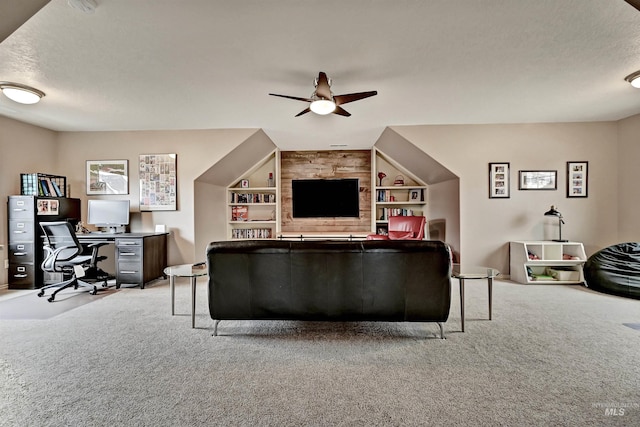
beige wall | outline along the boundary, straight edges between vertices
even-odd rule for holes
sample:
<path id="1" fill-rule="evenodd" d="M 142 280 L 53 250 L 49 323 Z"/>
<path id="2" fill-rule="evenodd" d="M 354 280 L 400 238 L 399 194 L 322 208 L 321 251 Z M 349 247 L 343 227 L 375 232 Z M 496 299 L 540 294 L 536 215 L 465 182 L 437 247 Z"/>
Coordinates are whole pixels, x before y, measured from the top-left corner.
<path id="1" fill-rule="evenodd" d="M 0 244 L 3 248 L 0 252 L 0 285 L 7 283 L 7 271 L 4 267 L 4 260 L 8 259 L 7 236 L 7 223 L 6 196 L 20 194 L 20 173 L 58 173 L 57 164 L 56 132 L 33 126 L 0 116 L 0 196 L 3 202 L 0 206 Z"/>
<path id="2" fill-rule="evenodd" d="M 495 125 L 409 126 L 392 128 L 457 175 L 460 180 L 459 198 L 460 210 L 460 256 L 464 262 L 490 265 L 508 273 L 508 241 L 513 240 L 549 239 L 556 236 L 556 223 L 542 215 L 554 203 L 566 218 L 563 237 L 584 242 L 588 254 L 617 241 L 640 240 L 639 218 L 640 192 L 634 167 L 640 157 L 640 115 L 616 122 Z M 139 154 L 178 153 L 179 211 L 138 213 L 132 215 L 132 230 L 137 231 L 152 231 L 155 224 L 166 224 L 172 232 L 169 251 L 170 263 L 190 262 L 202 259 L 201 252 L 206 241 L 195 236 L 195 220 L 207 222 L 206 212 L 194 213 L 195 180 L 229 152 L 255 133 L 257 129 L 224 130 L 112 132 L 54 132 L 0 117 L 0 196 L 6 201 L 6 196 L 19 193 L 19 172 L 50 172 L 67 176 L 72 196 L 81 198 L 86 209 L 85 180 L 85 160 L 128 159 L 130 169 L 130 198 L 133 212 L 138 208 L 137 158 Z M 517 186 L 518 170 L 553 169 L 558 171 L 558 191 L 519 191 Z M 566 199 L 566 161 L 589 161 L 589 198 Z M 488 162 L 511 162 L 511 199 L 488 199 Z M 0 244 L 5 245 L 1 258 L 6 260 L 6 209 L 0 209 Z M 210 220 L 212 227 L 218 227 L 225 220 L 214 215 Z M 1 281 L 6 284 L 6 270 L 2 269 Z M 223 193 L 214 188 L 213 193 Z"/>
<path id="3" fill-rule="evenodd" d="M 202 260 L 203 256 L 195 253 L 195 219 L 194 206 L 195 180 L 203 173 L 230 151 L 256 131 L 255 129 L 236 130 L 147 131 L 125 132 L 63 132 L 58 134 L 57 149 L 61 169 L 60 173 L 66 175 L 71 189 L 71 196 L 82 199 L 83 219 L 86 223 L 86 214 L 85 165 L 87 160 L 125 159 L 129 161 L 129 196 L 100 196 L 104 198 L 129 198 L 132 214 L 130 227 L 132 231 L 153 231 L 156 224 L 165 224 L 171 232 L 169 243 L 169 264 L 189 263 L 195 260 Z M 138 155 L 143 154 L 161 154 L 164 153 L 177 153 L 178 199 L 178 211 L 139 212 Z M 212 223 L 218 221 L 212 218 Z"/>
<path id="4" fill-rule="evenodd" d="M 488 125 L 412 126 L 392 128 L 460 177 L 460 258 L 465 263 L 492 266 L 507 274 L 509 270 L 508 242 L 512 240 L 536 240 L 557 238 L 557 222 L 542 215 L 553 204 L 565 217 L 566 224 L 563 228 L 563 238 L 584 242 L 587 253 L 592 253 L 601 248 L 617 241 L 617 157 L 617 122 L 583 123 Z M 566 198 L 566 161 L 589 161 L 589 198 Z M 489 162 L 511 162 L 511 195 L 510 199 L 488 199 L 488 166 Z M 518 191 L 518 170 L 558 170 L 558 189 L 554 191 Z"/>
<path id="5" fill-rule="evenodd" d="M 619 122 L 619 148 L 617 170 L 618 168 L 618 190 L 619 198 L 618 229 L 619 233 L 618 240 L 622 242 L 640 241 L 640 181 L 638 172 L 640 161 L 640 115 L 636 115 Z"/>

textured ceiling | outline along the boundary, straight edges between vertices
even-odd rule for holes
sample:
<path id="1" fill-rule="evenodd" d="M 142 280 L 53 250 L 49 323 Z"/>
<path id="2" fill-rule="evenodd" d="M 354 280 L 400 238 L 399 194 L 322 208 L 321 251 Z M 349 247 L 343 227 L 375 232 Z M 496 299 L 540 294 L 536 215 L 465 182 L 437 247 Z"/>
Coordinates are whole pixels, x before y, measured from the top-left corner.
<path id="1" fill-rule="evenodd" d="M 68 6 L 67 0 L 53 0 L 0 43 L 0 80 L 30 84 L 48 94 L 39 105 L 21 106 L 0 96 L 0 114 L 55 130 L 72 131 L 243 128 L 261 128 L 282 149 L 329 149 L 331 144 L 346 144 L 349 149 L 370 148 L 388 125 L 558 122 L 615 120 L 640 113 L 640 92 L 622 79 L 640 68 L 640 12 L 622 0 L 386 0 L 325 0 L 321 1 L 279 0 L 99 0 L 94 14 L 84 14 Z M 352 117 L 307 115 L 293 117 L 308 105 L 302 102 L 268 96 L 268 92 L 306 97 L 313 91 L 313 79 L 323 70 L 332 78 L 334 94 L 378 90 L 377 96 L 343 106 Z"/>

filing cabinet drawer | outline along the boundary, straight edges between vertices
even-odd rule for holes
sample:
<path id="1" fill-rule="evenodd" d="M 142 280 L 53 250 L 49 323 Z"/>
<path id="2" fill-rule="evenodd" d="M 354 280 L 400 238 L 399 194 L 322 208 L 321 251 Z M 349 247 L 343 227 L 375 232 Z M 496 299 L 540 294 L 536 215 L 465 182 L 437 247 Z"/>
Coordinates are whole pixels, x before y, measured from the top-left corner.
<path id="1" fill-rule="evenodd" d="M 33 243 L 9 243 L 9 262 L 18 264 L 19 263 L 33 263 L 34 257 Z"/>
<path id="2" fill-rule="evenodd" d="M 26 220 L 20 220 L 10 219 L 9 222 L 9 242 L 34 241 L 34 222 Z"/>
<path id="3" fill-rule="evenodd" d="M 30 219 L 34 217 L 34 207 L 32 198 L 27 198 L 9 197 L 8 206 L 8 219 Z"/>
<path id="4" fill-rule="evenodd" d="M 9 280 L 11 284 L 11 288 L 16 289 L 33 289 L 38 286 L 35 282 L 35 269 L 33 264 L 9 264 Z"/>

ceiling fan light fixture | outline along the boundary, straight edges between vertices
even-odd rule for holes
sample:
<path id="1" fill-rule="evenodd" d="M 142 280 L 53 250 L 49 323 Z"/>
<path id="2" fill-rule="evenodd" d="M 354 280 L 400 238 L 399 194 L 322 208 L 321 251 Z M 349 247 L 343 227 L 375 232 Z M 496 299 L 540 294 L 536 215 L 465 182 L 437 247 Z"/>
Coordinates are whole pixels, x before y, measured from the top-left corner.
<path id="1" fill-rule="evenodd" d="M 18 103 L 25 104 L 34 104 L 40 101 L 41 98 L 45 96 L 45 93 L 37 89 L 22 84 L 7 82 L 0 82 L 0 89 L 6 97 Z"/>
<path id="2" fill-rule="evenodd" d="M 331 113 L 336 109 L 336 105 L 333 101 L 324 99 L 320 99 L 318 100 L 314 100 L 310 105 L 310 109 L 315 113 L 321 115 L 326 115 Z"/>
<path id="3" fill-rule="evenodd" d="M 639 70 L 625 77 L 625 81 L 629 82 L 633 87 L 638 88 L 640 89 L 640 70 Z"/>

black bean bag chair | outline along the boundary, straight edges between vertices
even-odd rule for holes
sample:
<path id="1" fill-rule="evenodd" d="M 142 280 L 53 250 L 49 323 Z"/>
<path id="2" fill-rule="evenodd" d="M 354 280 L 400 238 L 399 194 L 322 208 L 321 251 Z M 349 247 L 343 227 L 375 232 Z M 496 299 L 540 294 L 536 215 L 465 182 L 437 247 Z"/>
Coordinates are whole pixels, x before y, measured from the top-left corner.
<path id="1" fill-rule="evenodd" d="M 640 243 L 636 242 L 630 242 L 613 245 L 603 249 L 589 257 L 584 267 L 584 274 L 587 285 L 594 290 L 606 293 L 633 298 L 640 299 Z"/>

